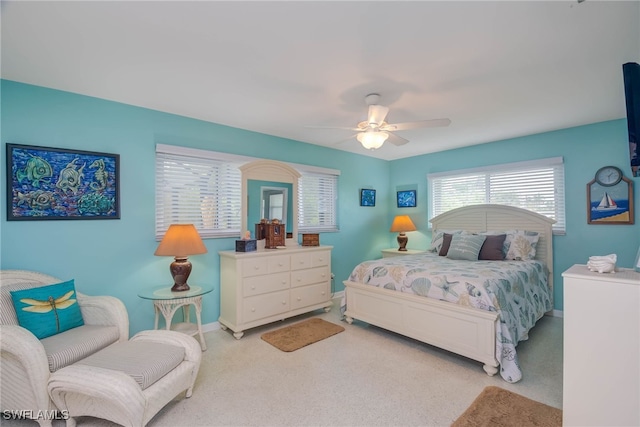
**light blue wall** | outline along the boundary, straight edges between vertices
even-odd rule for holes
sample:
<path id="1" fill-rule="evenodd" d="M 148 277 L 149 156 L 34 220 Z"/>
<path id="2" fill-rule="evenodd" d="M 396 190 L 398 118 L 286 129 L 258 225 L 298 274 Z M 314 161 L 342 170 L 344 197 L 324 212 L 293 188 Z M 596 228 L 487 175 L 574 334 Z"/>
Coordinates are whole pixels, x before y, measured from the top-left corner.
<path id="1" fill-rule="evenodd" d="M 191 147 L 331 168 L 340 170 L 338 212 L 340 233 L 323 233 L 320 238 L 322 244 L 333 245 L 332 269 L 336 276 L 336 290 L 343 290 L 342 282 L 358 262 L 376 256 L 388 243 L 388 205 L 380 203 L 372 209 L 359 207 L 359 189 L 370 185 L 377 189 L 380 200 L 388 199 L 389 177 L 389 162 L 340 151 L 227 127 L 211 123 L 74 94 L 3 80 L 1 84 L 1 142 L 85 150 L 121 154 L 121 220 L 61 221 L 6 221 L 6 147 L 0 149 L 0 195 L 2 220 L 0 224 L 0 268 L 36 270 L 64 279 L 74 278 L 79 291 L 90 295 L 110 294 L 123 300 L 129 312 L 132 333 L 153 327 L 153 310 L 150 302 L 136 297 L 139 289 L 170 284 L 169 257 L 155 257 L 154 218 L 155 186 L 154 177 L 155 145 L 159 143 Z M 219 250 L 234 250 L 234 239 L 206 239 L 208 254 L 190 257 L 194 268 L 189 282 L 213 284 L 214 292 L 205 296 L 203 302 L 203 323 L 216 322 L 219 315 Z"/>
<path id="2" fill-rule="evenodd" d="M 619 165 L 628 176 L 628 154 L 626 150 L 626 121 L 619 120 L 388 162 L 344 152 L 99 99 L 2 80 L 1 85 L 1 142 L 117 153 L 121 155 L 121 195 L 122 219 L 90 221 L 6 221 L 6 176 L 0 172 L 0 268 L 38 270 L 64 279 L 75 278 L 80 293 L 113 295 L 123 300 L 129 312 L 132 333 L 153 327 L 153 311 L 150 303 L 137 297 L 138 289 L 169 284 L 169 258 L 152 256 L 157 244 L 154 238 L 154 174 L 155 144 L 162 143 L 340 169 L 338 210 L 340 233 L 322 233 L 320 243 L 334 246 L 332 261 L 336 290 L 343 290 L 342 282 L 359 261 L 379 257 L 380 249 L 396 246 L 395 234 L 388 231 L 393 216 L 400 212 L 410 214 L 420 231 L 409 233 L 409 248 L 426 248 L 431 240 L 427 225 L 427 173 L 563 155 L 565 161 L 567 204 L 567 235 L 554 237 L 555 262 L 556 308 L 562 310 L 562 271 L 575 263 L 585 263 L 589 256 L 617 253 L 620 266 L 631 266 L 640 242 L 639 218 L 636 212 L 636 225 L 586 225 L 586 184 L 600 166 Z M 190 281 L 213 284 L 215 291 L 204 298 L 203 323 L 216 322 L 219 315 L 219 250 L 233 250 L 235 239 L 206 239 L 208 254 L 191 257 L 194 268 Z M 413 187 L 418 188 L 418 208 L 395 208 L 395 190 Z M 377 189 L 376 207 L 359 207 L 359 188 Z M 0 152 L 0 167 L 5 168 L 5 147 Z M 640 180 L 635 180 L 635 200 L 640 192 Z"/>
<path id="3" fill-rule="evenodd" d="M 565 235 L 554 236 L 554 290 L 555 308 L 561 310 L 563 306 L 561 273 L 575 263 L 586 264 L 589 256 L 617 253 L 619 267 L 632 267 L 640 244 L 640 206 L 636 206 L 634 225 L 587 225 L 587 214 L 586 183 L 592 180 L 597 169 L 606 165 L 619 166 L 628 178 L 630 173 L 626 120 L 623 119 L 528 136 L 409 158 L 391 162 L 390 214 L 388 222 L 398 213 L 410 214 L 419 230 L 427 230 L 427 174 L 438 172 L 560 156 L 564 158 L 567 227 Z M 418 184 L 418 208 L 396 208 L 392 199 L 398 185 Z M 408 249 L 428 248 L 431 237 L 429 232 L 418 231 L 409 233 Z M 634 179 L 635 202 L 640 194 L 640 179 Z"/>

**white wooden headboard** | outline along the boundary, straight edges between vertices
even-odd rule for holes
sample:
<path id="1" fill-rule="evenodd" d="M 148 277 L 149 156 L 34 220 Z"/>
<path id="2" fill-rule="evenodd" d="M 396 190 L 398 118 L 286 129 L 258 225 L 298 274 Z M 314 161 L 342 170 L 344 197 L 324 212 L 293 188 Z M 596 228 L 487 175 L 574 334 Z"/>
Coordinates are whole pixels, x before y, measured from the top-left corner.
<path id="1" fill-rule="evenodd" d="M 515 207 L 493 204 L 480 204 L 454 209 L 435 217 L 430 220 L 434 230 L 446 229 L 453 230 L 466 230 L 472 232 L 497 231 L 514 229 L 532 231 L 539 232 L 539 240 L 536 246 L 536 259 L 544 262 L 549 270 L 549 286 L 553 294 L 553 255 L 552 226 L 556 221 L 534 212 Z"/>

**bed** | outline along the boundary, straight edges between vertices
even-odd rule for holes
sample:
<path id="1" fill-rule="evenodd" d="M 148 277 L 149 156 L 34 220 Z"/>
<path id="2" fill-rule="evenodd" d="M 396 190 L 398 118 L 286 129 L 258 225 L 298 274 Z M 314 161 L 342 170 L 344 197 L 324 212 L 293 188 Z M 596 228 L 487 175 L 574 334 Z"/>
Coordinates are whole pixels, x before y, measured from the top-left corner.
<path id="1" fill-rule="evenodd" d="M 348 280 L 344 281 L 345 295 L 342 308 L 345 320 L 350 324 L 356 319 L 444 349 L 483 363 L 483 368 L 490 377 L 498 372 L 507 382 L 518 382 L 522 376 L 515 349 L 518 342 L 528 338 L 528 332 L 543 315 L 553 309 L 553 264 L 552 225 L 555 221 L 539 214 L 519 208 L 492 204 L 469 206 L 452 210 L 431 219 L 433 230 L 447 230 L 453 233 L 490 235 L 499 234 L 505 230 L 530 232 L 537 235 L 535 255 L 531 260 L 477 261 L 452 260 L 434 253 L 387 258 L 364 262 L 355 267 Z M 491 282 L 500 282 L 501 289 L 492 289 Z M 415 285 L 406 286 L 409 281 Z"/>

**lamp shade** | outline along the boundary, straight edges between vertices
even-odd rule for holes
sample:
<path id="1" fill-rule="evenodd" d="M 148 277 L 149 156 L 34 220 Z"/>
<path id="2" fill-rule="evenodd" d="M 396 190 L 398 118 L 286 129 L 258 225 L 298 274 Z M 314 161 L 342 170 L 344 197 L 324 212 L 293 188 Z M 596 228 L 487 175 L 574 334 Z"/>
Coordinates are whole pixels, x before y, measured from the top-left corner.
<path id="1" fill-rule="evenodd" d="M 153 255 L 162 256 L 187 257 L 191 255 L 202 254 L 206 253 L 207 249 L 204 244 L 198 232 L 193 224 L 171 224 Z"/>
<path id="2" fill-rule="evenodd" d="M 410 217 L 407 215 L 399 215 L 395 217 L 391 226 L 390 232 L 400 232 L 415 231 L 416 228 Z"/>
<path id="3" fill-rule="evenodd" d="M 382 146 L 384 142 L 388 139 L 389 135 L 387 132 L 381 132 L 369 130 L 365 132 L 361 132 L 356 135 L 357 140 L 361 143 L 364 148 L 369 149 L 376 149 Z"/>

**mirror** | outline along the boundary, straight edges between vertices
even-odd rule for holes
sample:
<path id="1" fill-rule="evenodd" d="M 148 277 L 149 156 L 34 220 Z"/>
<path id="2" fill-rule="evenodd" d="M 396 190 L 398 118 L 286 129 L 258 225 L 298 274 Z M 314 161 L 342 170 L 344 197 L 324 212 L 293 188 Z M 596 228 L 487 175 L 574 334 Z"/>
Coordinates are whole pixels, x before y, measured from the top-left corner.
<path id="1" fill-rule="evenodd" d="M 277 219 L 286 225 L 286 231 L 291 233 L 293 232 L 292 213 L 292 184 L 288 183 L 258 180 L 248 180 L 247 185 L 247 205 L 248 229 L 253 232 L 253 226 L 264 218 L 270 220 Z"/>
<path id="2" fill-rule="evenodd" d="M 258 160 L 241 166 L 242 184 L 241 236 L 246 230 L 250 231 L 253 238 L 255 238 L 255 225 L 262 218 L 275 219 L 270 215 L 276 215 L 276 211 L 282 210 L 282 217 L 286 211 L 286 219 L 276 218 L 285 222 L 287 234 L 292 237 L 286 239 L 285 245 L 298 245 L 298 222 L 297 209 L 298 199 L 297 195 L 299 172 L 285 163 L 269 160 Z M 268 201 L 273 195 L 274 202 L 273 206 Z M 281 205 L 276 201 L 279 197 L 282 201 Z M 264 248 L 264 239 L 257 244 L 261 243 Z M 272 213 L 268 213 L 270 208 Z"/>

